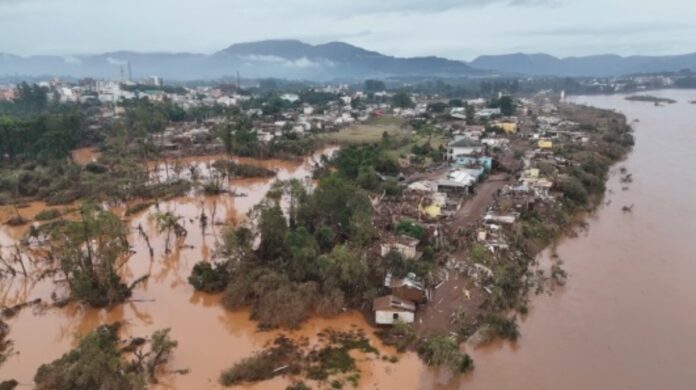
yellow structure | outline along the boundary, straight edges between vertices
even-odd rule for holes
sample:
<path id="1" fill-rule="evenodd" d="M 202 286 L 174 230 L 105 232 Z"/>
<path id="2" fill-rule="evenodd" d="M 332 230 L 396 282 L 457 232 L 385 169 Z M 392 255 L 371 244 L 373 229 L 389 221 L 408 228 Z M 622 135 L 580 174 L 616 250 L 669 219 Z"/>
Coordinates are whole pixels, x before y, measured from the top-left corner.
<path id="1" fill-rule="evenodd" d="M 440 205 L 436 204 L 431 205 L 421 209 L 422 212 L 432 218 L 438 218 L 441 214 L 441 209 Z"/>
<path id="2" fill-rule="evenodd" d="M 524 171 L 524 177 L 528 178 L 532 178 L 534 179 L 539 178 L 540 174 L 540 172 L 538 168 L 531 168 Z"/>
<path id="3" fill-rule="evenodd" d="M 513 134 L 517 132 L 518 128 L 518 127 L 516 123 L 508 122 L 502 122 L 497 125 L 501 128 L 508 134 Z"/>
<path id="4" fill-rule="evenodd" d="M 550 140 L 539 140 L 538 143 L 538 147 L 541 149 L 551 149 L 553 146 L 553 142 Z"/>

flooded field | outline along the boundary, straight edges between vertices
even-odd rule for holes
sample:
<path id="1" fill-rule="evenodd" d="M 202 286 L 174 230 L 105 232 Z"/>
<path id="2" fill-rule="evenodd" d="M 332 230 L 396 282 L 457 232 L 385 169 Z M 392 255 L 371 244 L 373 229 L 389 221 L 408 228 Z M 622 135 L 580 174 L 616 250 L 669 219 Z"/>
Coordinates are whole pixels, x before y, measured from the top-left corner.
<path id="1" fill-rule="evenodd" d="M 121 271 L 129 282 L 149 273 L 150 279 L 136 289 L 131 301 L 108 310 L 98 310 L 74 304 L 61 309 L 39 305 L 24 309 L 7 321 L 17 354 L 10 357 L 0 368 L 0 379 L 16 378 L 20 383 L 30 385 L 38 365 L 56 359 L 76 344 L 79 337 L 101 324 L 124 321 L 126 335 L 145 336 L 158 329 L 171 327 L 173 338 L 180 342 L 169 368 L 190 370 L 190 374 L 165 376 L 161 388 L 205 388 L 218 387 L 217 380 L 222 370 L 259 350 L 280 332 L 259 332 L 246 311 L 230 312 L 219 306 L 220 296 L 194 292 L 187 279 L 194 264 L 199 261 L 211 259 L 225 225 L 241 222 L 249 210 L 263 198 L 276 178 L 229 180 L 228 189 L 235 195 L 206 196 L 196 193 L 154 205 L 129 219 L 132 233 L 129 239 L 135 253 Z M 0 306 L 10 306 L 39 298 L 50 303 L 52 292 L 62 293 L 59 277 L 38 281 L 36 275 L 44 267 L 40 257 L 23 259 L 31 274 L 27 279 L 22 275 L 0 281 Z M 328 327 L 338 330 L 365 329 L 374 344 L 378 343 L 362 316 L 356 313 L 347 313 L 336 318 L 311 320 L 303 328 L 291 335 L 315 338 L 317 333 Z M 332 154 L 333 148 L 299 162 L 273 160 L 261 161 L 238 159 L 242 163 L 257 164 L 276 171 L 278 179 L 309 179 L 312 169 L 322 154 Z M 165 235 L 159 233 L 151 215 L 157 208 L 161 211 L 171 211 L 181 216 L 188 235 L 173 246 L 170 254 L 164 254 Z M 401 370 L 398 366 L 371 356 L 359 356 L 358 360 L 362 370 L 362 383 L 391 382 L 390 373 Z M 213 156 L 208 158 L 171 161 L 150 164 L 154 175 L 176 175 L 175 164 L 195 165 L 202 175 L 206 175 L 208 165 L 221 156 Z M 13 252 L 14 247 L 29 229 L 28 225 L 16 228 L 3 225 L 0 229 L 0 242 L 6 259 Z M 47 206 L 38 201 L 18 210 L 23 217 L 32 218 Z M 280 378 L 276 381 L 260 383 L 256 388 L 285 388 L 289 380 Z M 154 257 L 150 257 L 147 245 L 136 230 L 141 225 L 155 250 Z M 11 207 L 2 207 L 0 211 L 0 219 L 4 220 L 16 211 Z M 204 212 L 211 221 L 205 229 L 200 228 L 199 217 Z M 399 380 L 416 380 L 418 374 L 403 371 Z M 417 356 L 406 356 L 403 361 L 417 363 Z M 386 347 L 385 353 L 395 354 Z M 187 171 L 183 169 L 178 174 L 185 175 Z"/>
<path id="2" fill-rule="evenodd" d="M 696 284 L 692 281 L 696 272 L 696 249 L 692 246 L 696 231 L 696 153 L 696 106 L 688 102 L 696 99 L 696 91 L 659 91 L 651 94 L 676 99 L 678 103 L 657 107 L 650 103 L 625 101 L 623 96 L 575 97 L 576 102 L 620 110 L 635 122 L 637 145 L 627 160 L 614 168 L 604 205 L 589 218 L 589 231 L 560 243 L 557 251 L 570 275 L 567 285 L 550 296 L 532 297 L 530 314 L 520 322 L 521 339 L 515 344 L 501 342 L 470 352 L 477 369 L 463 377 L 452 378 L 446 373 L 426 369 L 413 352 L 401 355 L 398 363 L 388 363 L 372 356 L 357 356 L 361 374 L 360 389 L 656 389 L 692 389 L 696 380 L 692 366 L 696 340 L 691 333 L 696 327 Z M 183 217 L 188 234 L 168 255 L 164 252 L 165 238 L 157 229 L 151 217 L 156 205 L 130 218 L 131 242 L 135 253 L 122 271 L 129 281 L 150 273 L 149 280 L 137 288 L 131 301 L 107 311 L 72 305 L 62 308 L 29 307 L 7 321 L 16 353 L 0 367 L 0 379 L 14 378 L 30 387 L 37 367 L 60 356 L 76 344 L 77 338 L 101 324 L 124 320 L 126 334 L 144 336 L 168 326 L 179 345 L 168 368 L 192 370 L 186 375 L 168 375 L 163 378 L 162 388 L 200 389 L 221 387 L 216 382 L 221 371 L 261 348 L 279 332 L 259 332 L 246 311 L 230 312 L 219 306 L 220 296 L 194 292 L 186 280 L 195 262 L 212 258 L 224 224 L 237 223 L 266 194 L 275 179 L 230 180 L 227 189 L 236 195 L 207 196 L 196 194 L 159 203 L 159 211 L 172 211 Z M 11 305 L 38 298 L 50 303 L 52 293 L 62 289 L 50 279 L 38 281 L 20 276 L 0 282 L 0 305 Z M 364 329 L 375 345 L 379 345 L 361 314 L 349 312 L 332 319 L 312 319 L 293 335 L 311 338 L 329 326 L 337 330 Z M 278 179 L 308 178 L 317 155 L 302 162 L 241 160 L 278 171 Z M 0 229 L 0 244 L 7 257 L 29 227 L 13 228 L 4 225 Z M 172 162 L 150 165 L 154 176 L 187 175 Z M 284 389 L 289 379 L 280 378 L 244 388 L 258 389 Z M 195 165 L 204 173 L 215 157 L 178 162 Z M 33 203 L 19 212 L 30 218 L 46 207 L 41 203 Z M 620 183 L 618 167 L 624 167 L 634 176 L 633 184 Z M 138 225 L 143 228 L 156 252 L 151 259 L 146 243 L 137 232 Z M 211 221 L 204 230 L 200 226 L 199 217 L 204 212 Z M 9 207 L 0 208 L 2 221 L 16 211 Z M 633 213 L 623 212 L 622 207 L 634 205 Z M 395 351 L 382 347 L 384 354 L 393 355 Z"/>

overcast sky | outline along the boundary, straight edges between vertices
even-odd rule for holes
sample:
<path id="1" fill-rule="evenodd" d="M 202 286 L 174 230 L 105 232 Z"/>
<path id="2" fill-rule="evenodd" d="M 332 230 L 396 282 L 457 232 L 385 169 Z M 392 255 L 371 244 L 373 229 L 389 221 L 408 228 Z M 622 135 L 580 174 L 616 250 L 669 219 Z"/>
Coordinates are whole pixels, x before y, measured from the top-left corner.
<path id="1" fill-rule="evenodd" d="M 233 43 L 264 39 L 291 38 L 316 43 L 339 40 L 388 54 L 401 56 L 434 55 L 469 61 L 479 55 L 515 52 L 544 52 L 559 56 L 612 53 L 623 54 L 672 54 L 696 52 L 696 5 L 693 0 L 333 0 L 0 0 L 0 52 L 23 55 L 44 54 L 87 54 L 126 49 L 138 51 L 181 51 L 212 53 Z"/>

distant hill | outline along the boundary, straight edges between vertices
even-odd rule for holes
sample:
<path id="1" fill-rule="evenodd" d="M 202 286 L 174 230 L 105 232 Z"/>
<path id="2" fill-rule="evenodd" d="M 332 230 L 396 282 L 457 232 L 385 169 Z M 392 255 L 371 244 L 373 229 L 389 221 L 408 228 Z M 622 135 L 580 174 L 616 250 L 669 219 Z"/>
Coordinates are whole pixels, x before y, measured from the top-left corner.
<path id="1" fill-rule="evenodd" d="M 493 72 L 505 75 L 534 75 L 582 77 L 613 76 L 648 72 L 677 71 L 688 68 L 696 71 L 696 53 L 672 56 L 631 56 L 603 55 L 560 59 L 547 54 L 515 54 L 482 56 L 469 63 L 432 56 L 406 58 L 394 57 L 341 42 L 312 45 L 296 40 L 266 40 L 257 42 L 239 43 L 212 54 L 172 53 L 143 53 L 123 51 L 92 55 L 56 56 L 36 56 L 24 57 L 0 53 L 0 76 L 53 76 L 81 78 L 88 77 L 118 79 L 122 68 L 126 71 L 128 62 L 136 79 L 154 75 L 171 80 L 199 80 L 235 76 L 238 70 L 244 78 L 260 78 L 269 77 L 318 81 L 394 77 L 456 77 L 489 75 Z"/>
<path id="2" fill-rule="evenodd" d="M 539 75 L 569 77 L 597 77 L 618 76 L 632 74 L 677 71 L 688 69 L 696 70 L 696 53 L 682 55 L 664 56 L 633 56 L 623 57 L 616 55 L 602 55 L 579 57 L 570 57 L 561 59 L 547 54 L 529 54 L 518 53 L 502 55 L 481 56 L 468 64 L 473 68 L 491 70 L 507 74 Z"/>
<path id="3" fill-rule="evenodd" d="M 134 78 L 157 75 L 167 79 L 185 80 L 202 79 L 211 79 L 235 75 L 238 70 L 245 77 L 270 77 L 313 80 L 346 79 L 399 76 L 429 76 L 454 77 L 485 73 L 472 69 L 464 62 L 435 57 L 399 58 L 367 50 L 342 42 L 334 42 L 318 45 L 312 45 L 294 40 L 268 40 L 256 42 L 235 44 L 212 55 L 184 53 L 140 53 L 124 51 L 94 55 L 21 57 L 7 54 L 0 54 L 0 75 L 40 76 L 49 75 L 79 77 L 119 78 L 122 66 L 130 63 Z"/>

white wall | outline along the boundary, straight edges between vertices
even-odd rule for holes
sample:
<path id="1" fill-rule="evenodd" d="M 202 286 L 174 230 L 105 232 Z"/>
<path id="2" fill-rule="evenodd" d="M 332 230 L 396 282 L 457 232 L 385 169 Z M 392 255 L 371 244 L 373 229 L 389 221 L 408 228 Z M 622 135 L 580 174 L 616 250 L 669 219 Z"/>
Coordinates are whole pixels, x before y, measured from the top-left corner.
<path id="1" fill-rule="evenodd" d="M 396 320 L 393 318 L 394 314 L 398 314 L 398 320 L 407 323 L 413 323 L 416 315 L 412 312 L 406 311 L 397 312 L 391 311 L 375 311 L 375 320 L 377 324 L 393 324 Z"/>

